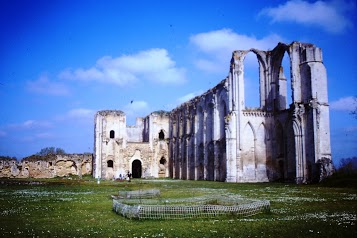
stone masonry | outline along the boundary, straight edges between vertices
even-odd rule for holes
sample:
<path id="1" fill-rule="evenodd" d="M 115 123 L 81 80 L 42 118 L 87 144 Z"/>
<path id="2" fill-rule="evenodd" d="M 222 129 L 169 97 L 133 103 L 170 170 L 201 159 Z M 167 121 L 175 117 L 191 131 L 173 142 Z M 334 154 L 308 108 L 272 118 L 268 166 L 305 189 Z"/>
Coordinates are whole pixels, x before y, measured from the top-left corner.
<path id="1" fill-rule="evenodd" d="M 126 127 L 126 115 L 120 111 L 98 111 L 95 120 L 95 142 L 94 177 L 110 179 L 130 172 L 136 177 L 170 177 L 180 179 L 225 181 L 230 182 L 244 182 L 293 181 L 297 183 L 307 183 L 320 180 L 332 174 L 334 169 L 331 158 L 330 139 L 329 112 L 326 69 L 323 64 L 321 49 L 311 44 L 295 42 L 288 45 L 280 42 L 271 52 L 254 49 L 233 51 L 229 75 L 215 87 L 168 112 L 155 112 L 144 118 L 138 118 L 135 127 Z M 259 64 L 260 106 L 254 109 L 245 107 L 244 84 L 244 59 L 249 52 L 255 54 Z M 285 77 L 282 62 L 285 52 L 289 56 L 291 74 L 289 78 Z M 287 90 L 291 90 L 292 103 L 287 107 Z M 291 89 L 287 89 L 287 80 L 291 81 Z"/>
<path id="2" fill-rule="evenodd" d="M 334 171 L 331 155 L 330 140 L 329 109 L 327 90 L 327 76 L 322 57 L 322 50 L 312 44 L 293 42 L 289 44 L 279 43 L 273 50 L 265 51 L 255 49 L 234 51 L 230 63 L 229 75 L 217 85 L 206 92 L 182 104 L 170 112 L 156 111 L 144 118 L 137 118 L 136 126 L 127 126 L 125 113 L 118 110 L 105 110 L 97 112 L 95 116 L 94 147 L 94 154 L 68 155 L 30 156 L 19 162 L 15 160 L 0 160 L 0 177 L 23 178 L 31 177 L 40 178 L 48 178 L 60 176 L 92 174 L 95 178 L 108 179 L 124 177 L 130 172 L 134 178 L 149 177 L 169 177 L 179 179 L 224 181 L 229 182 L 249 182 L 292 181 L 296 183 L 304 183 L 317 182 L 331 175 Z M 259 96 L 260 105 L 256 108 L 246 108 L 244 86 L 245 82 L 244 69 L 244 60 L 248 53 L 256 54 L 259 66 Z M 287 79 L 281 63 L 285 53 L 290 57 L 290 74 Z M 292 102 L 287 106 L 288 89 L 291 93 Z M 289 79 L 292 88 L 287 88 Z"/>
<path id="3" fill-rule="evenodd" d="M 93 154 L 68 154 L 58 155 L 50 154 L 45 156 L 39 156 L 35 155 L 27 157 L 19 161 L 12 159 L 0 160 L 0 177 L 13 178 L 46 178 L 61 177 L 73 175 L 79 176 L 92 174 L 92 164 Z"/>

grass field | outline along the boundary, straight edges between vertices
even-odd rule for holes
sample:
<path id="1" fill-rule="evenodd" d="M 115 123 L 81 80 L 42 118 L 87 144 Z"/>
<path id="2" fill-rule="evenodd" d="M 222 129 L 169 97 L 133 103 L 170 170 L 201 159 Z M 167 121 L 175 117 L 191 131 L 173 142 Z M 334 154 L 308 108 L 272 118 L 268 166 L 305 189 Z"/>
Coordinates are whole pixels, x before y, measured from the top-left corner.
<path id="1" fill-rule="evenodd" d="M 0 179 L 0 237 L 172 237 L 357 237 L 356 219 L 357 203 L 357 190 L 353 185 L 347 184 L 342 180 L 332 179 L 326 183 L 313 185 L 300 185 L 276 183 L 245 184 L 199 181 L 159 180 L 135 180 L 129 182 L 102 181 L 99 185 L 93 178 L 88 177 L 80 179 L 76 178 L 31 180 Z M 234 193 L 248 199 L 263 199 L 271 201 L 271 213 L 242 218 L 228 217 L 218 217 L 214 219 L 158 220 L 131 220 L 122 217 L 113 212 L 111 195 L 118 194 L 119 190 L 131 191 L 140 189 L 160 189 L 162 198 L 187 198 L 212 194 L 219 194 Z"/>

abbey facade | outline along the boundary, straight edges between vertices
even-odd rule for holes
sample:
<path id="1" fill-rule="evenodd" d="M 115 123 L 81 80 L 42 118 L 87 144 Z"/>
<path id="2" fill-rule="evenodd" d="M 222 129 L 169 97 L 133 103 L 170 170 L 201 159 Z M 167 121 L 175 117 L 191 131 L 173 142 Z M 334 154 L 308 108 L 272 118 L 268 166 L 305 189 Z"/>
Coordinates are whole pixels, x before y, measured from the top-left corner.
<path id="1" fill-rule="evenodd" d="M 294 42 L 289 45 L 280 43 L 271 51 L 263 51 L 254 49 L 234 51 L 232 56 L 229 75 L 215 87 L 168 112 L 155 112 L 144 118 L 138 118 L 136 126 L 126 127 L 126 116 L 122 111 L 98 111 L 95 118 L 95 153 L 93 163 L 93 177 L 111 179 L 130 173 L 135 177 L 170 177 L 179 179 L 206 180 L 233 182 L 293 181 L 297 183 L 306 183 L 320 180 L 332 174 L 334 169 L 331 158 L 329 112 L 326 69 L 323 64 L 321 49 L 311 44 Z M 255 54 L 259 63 L 260 104 L 259 108 L 247 108 L 245 104 L 244 85 L 244 59 L 249 52 Z M 285 52 L 290 58 L 290 78 L 285 77 L 282 62 Z M 287 98 L 290 93 L 293 101 L 287 106 Z M 289 79 L 292 88 L 287 88 Z"/>

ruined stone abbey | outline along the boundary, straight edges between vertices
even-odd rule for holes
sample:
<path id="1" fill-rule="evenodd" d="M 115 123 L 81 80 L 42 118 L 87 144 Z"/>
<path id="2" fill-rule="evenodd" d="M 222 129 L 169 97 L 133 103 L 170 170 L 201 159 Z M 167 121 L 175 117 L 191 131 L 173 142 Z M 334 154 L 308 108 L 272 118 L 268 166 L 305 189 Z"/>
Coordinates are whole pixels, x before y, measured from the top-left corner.
<path id="1" fill-rule="evenodd" d="M 144 118 L 137 118 L 136 126 L 127 126 L 125 113 L 117 110 L 98 111 L 95 117 L 95 149 L 93 163 L 93 174 L 94 178 L 112 179 L 131 173 L 133 177 L 169 177 L 179 179 L 224 181 L 229 182 L 245 182 L 292 181 L 299 183 L 319 181 L 333 172 L 330 144 L 329 110 L 327 90 L 327 75 L 323 62 L 321 49 L 311 44 L 295 42 L 288 44 L 279 43 L 272 51 L 264 51 L 255 49 L 234 51 L 231 59 L 229 76 L 205 93 L 186 102 L 169 112 L 154 112 Z M 259 64 L 260 106 L 254 109 L 246 107 L 244 93 L 244 59 L 249 52 L 255 53 Z M 285 53 L 289 54 L 290 64 L 290 77 L 287 79 L 284 75 L 282 60 Z M 288 90 L 291 90 L 292 103 L 287 107 Z M 291 81 L 291 89 L 287 87 L 287 80 Z"/>
<path id="2" fill-rule="evenodd" d="M 137 118 L 136 126 L 127 126 L 125 113 L 118 110 L 105 110 L 97 112 L 95 116 L 94 147 L 94 154 L 70 155 L 51 155 L 44 158 L 33 156 L 28 157 L 19 162 L 15 160 L 0 160 L 0 177 L 37 177 L 41 178 L 60 176 L 92 174 L 96 178 L 105 179 L 124 178 L 129 172 L 134 178 L 165 177 L 179 179 L 225 181 L 230 182 L 252 182 L 289 181 L 299 183 L 308 183 L 321 180 L 333 173 L 334 169 L 331 158 L 329 112 L 326 70 L 323 63 L 321 49 L 311 44 L 295 42 L 288 45 L 280 42 L 272 51 L 264 51 L 255 49 L 234 51 L 231 58 L 229 74 L 223 81 L 203 94 L 188 101 L 169 112 L 160 111 L 152 113 L 144 118 Z M 244 86 L 245 82 L 244 71 L 244 60 L 248 53 L 255 54 L 259 64 L 260 106 L 256 108 L 246 108 Z M 282 62 L 285 52 L 290 58 L 290 78 L 285 77 Z M 290 94 L 292 98 L 291 104 L 287 99 Z"/>

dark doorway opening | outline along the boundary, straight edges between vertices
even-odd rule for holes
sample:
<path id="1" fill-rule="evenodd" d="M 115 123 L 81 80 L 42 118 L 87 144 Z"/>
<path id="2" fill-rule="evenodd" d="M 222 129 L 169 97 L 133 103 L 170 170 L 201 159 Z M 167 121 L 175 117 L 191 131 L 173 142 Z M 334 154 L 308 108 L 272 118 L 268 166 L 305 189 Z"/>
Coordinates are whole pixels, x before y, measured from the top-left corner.
<path id="1" fill-rule="evenodd" d="M 108 160 L 107 163 L 107 167 L 109 168 L 113 168 L 113 160 Z"/>
<path id="2" fill-rule="evenodd" d="M 159 134 L 159 140 L 164 140 L 165 139 L 165 135 L 162 129 Z"/>
<path id="3" fill-rule="evenodd" d="M 142 165 L 140 160 L 134 160 L 132 163 L 132 177 L 135 178 L 141 178 L 142 174 Z"/>
<path id="4" fill-rule="evenodd" d="M 166 165 L 166 160 L 163 156 L 160 160 L 160 164 L 165 165 Z"/>
<path id="5" fill-rule="evenodd" d="M 114 138 L 115 137 L 115 133 L 114 130 L 111 130 L 110 133 L 110 138 Z"/>

